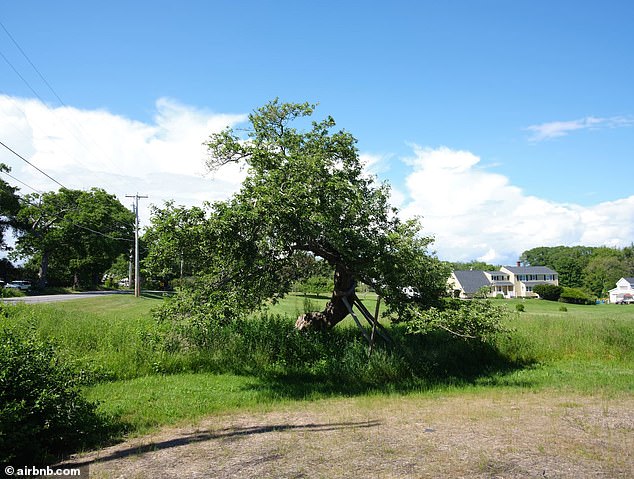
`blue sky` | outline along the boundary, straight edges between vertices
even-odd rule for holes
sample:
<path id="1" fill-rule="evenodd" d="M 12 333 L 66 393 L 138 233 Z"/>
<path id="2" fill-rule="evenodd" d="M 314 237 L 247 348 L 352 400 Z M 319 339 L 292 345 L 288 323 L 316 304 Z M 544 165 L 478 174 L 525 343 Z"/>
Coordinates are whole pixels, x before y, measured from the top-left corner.
<path id="1" fill-rule="evenodd" d="M 340 126 L 353 133 L 370 172 L 393 184 L 393 199 L 405 216 L 420 215 L 426 232 L 436 237 L 436 249 L 443 260 L 483 259 L 496 263 L 512 263 L 523 250 L 536 246 L 566 244 L 625 246 L 634 241 L 634 193 L 631 188 L 634 153 L 634 3 L 629 1 L 534 1 L 361 2 L 217 1 L 4 2 L 0 11 L 0 139 L 69 187 L 101 186 L 123 198 L 137 191 L 150 196 L 146 203 L 160 204 L 168 198 L 190 205 L 225 197 L 238 187 L 242 172 L 230 169 L 213 177 L 203 176 L 204 151 L 199 147 L 206 135 L 227 125 L 240 126 L 246 114 L 271 99 L 318 102 L 317 116 L 332 115 Z M 0 151 L 0 160 L 11 166 L 15 177 L 38 189 L 49 190 L 58 187 L 6 151 Z"/>

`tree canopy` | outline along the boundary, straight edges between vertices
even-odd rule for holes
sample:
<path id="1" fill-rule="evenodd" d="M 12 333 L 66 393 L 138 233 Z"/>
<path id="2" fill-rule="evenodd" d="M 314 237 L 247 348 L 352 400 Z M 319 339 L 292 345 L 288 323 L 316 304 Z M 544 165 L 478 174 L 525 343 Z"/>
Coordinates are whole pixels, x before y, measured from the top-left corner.
<path id="1" fill-rule="evenodd" d="M 143 264 L 144 271 L 150 276 L 160 281 L 165 282 L 177 277 L 191 276 L 205 271 L 209 253 L 206 243 L 208 220 L 206 211 L 202 208 L 196 207 L 187 208 L 183 206 L 175 206 L 174 201 L 166 201 L 162 209 L 152 204 L 151 211 L 151 224 L 146 230 L 142 239 L 148 253 L 144 255 Z"/>
<path id="2" fill-rule="evenodd" d="M 15 216 L 20 208 L 19 199 L 17 194 L 18 188 L 12 186 L 1 178 L 0 181 L 0 249 L 6 249 L 7 247 L 5 240 L 5 233 L 10 226 L 13 226 Z M 3 163 L 0 163 L 0 172 L 8 173 L 11 169 Z"/>
<path id="3" fill-rule="evenodd" d="M 521 255 L 521 259 L 532 266 L 547 266 L 557 271 L 559 275 L 559 281 L 561 285 L 573 288 L 581 288 L 587 292 L 600 297 L 606 295 L 610 288 L 614 288 L 616 283 L 620 278 L 634 275 L 634 245 L 622 249 L 606 247 L 570 246 L 557 246 L 555 247 L 538 247 L 526 251 Z"/>
<path id="4" fill-rule="evenodd" d="M 335 270 L 333 295 L 323 311 L 307 314 L 302 320 L 305 327 L 322 329 L 334 326 L 348 314 L 341 298 L 353 296 L 356 282 L 363 282 L 375 289 L 391 306 L 403 313 L 406 303 L 414 299 L 421 305 L 432 305 L 444 292 L 449 269 L 427 250 L 434 239 L 421 234 L 421 226 L 417 220 L 402 221 L 389 202 L 389 186 L 366 174 L 352 135 L 344 130 L 335 130 L 335 121 L 331 117 L 309 123 L 305 120 L 314 113 L 315 106 L 307 103 L 282 103 L 276 99 L 249 115 L 250 128 L 246 136 L 239 136 L 240 131 L 229 129 L 211 136 L 207 144 L 209 155 L 207 166 L 213 171 L 228 163 L 240 162 L 247 170 L 247 175 L 239 192 L 227 201 L 214 204 L 211 210 L 208 244 L 213 250 L 213 260 L 207 269 L 215 285 L 230 291 L 240 290 L 244 303 L 255 304 L 285 294 L 296 277 L 300 258 L 308 252 L 327 261 Z M 415 299 L 405 290 L 416 291 Z M 301 131 L 296 125 L 308 127 Z"/>
<path id="5" fill-rule="evenodd" d="M 14 257 L 25 258 L 37 264 L 39 286 L 46 286 L 51 276 L 60 284 L 87 285 L 92 286 L 98 284 L 103 274 L 118 256 L 127 251 L 131 244 L 134 215 L 113 196 L 101 189 L 95 188 L 88 191 L 61 188 L 58 192 L 34 193 L 20 197 L 20 208 L 15 220 L 18 235 L 15 251 L 11 253 Z"/>

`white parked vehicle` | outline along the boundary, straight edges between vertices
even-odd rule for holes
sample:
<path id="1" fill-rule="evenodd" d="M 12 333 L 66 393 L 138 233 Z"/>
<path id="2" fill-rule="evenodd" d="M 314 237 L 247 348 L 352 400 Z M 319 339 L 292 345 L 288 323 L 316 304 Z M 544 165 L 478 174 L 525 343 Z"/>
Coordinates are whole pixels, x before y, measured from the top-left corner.
<path id="1" fill-rule="evenodd" d="M 9 283 L 4 287 L 9 288 L 18 289 L 24 291 L 29 290 L 32 284 L 28 281 L 17 280 Z"/>

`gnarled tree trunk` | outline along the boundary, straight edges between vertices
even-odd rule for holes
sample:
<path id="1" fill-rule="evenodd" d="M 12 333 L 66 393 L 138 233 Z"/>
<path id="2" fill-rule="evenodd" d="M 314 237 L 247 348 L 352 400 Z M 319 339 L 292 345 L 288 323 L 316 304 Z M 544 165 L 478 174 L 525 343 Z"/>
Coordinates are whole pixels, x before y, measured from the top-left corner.
<path id="1" fill-rule="evenodd" d="M 300 330 L 325 330 L 333 327 L 344 319 L 349 313 L 348 309 L 343 300 L 346 297 L 351 305 L 355 295 L 355 281 L 353 276 L 349 273 L 345 267 L 341 265 L 337 265 L 335 269 L 334 278 L 334 289 L 331 298 L 322 312 L 309 312 L 299 316 L 296 322 L 295 327 Z"/>

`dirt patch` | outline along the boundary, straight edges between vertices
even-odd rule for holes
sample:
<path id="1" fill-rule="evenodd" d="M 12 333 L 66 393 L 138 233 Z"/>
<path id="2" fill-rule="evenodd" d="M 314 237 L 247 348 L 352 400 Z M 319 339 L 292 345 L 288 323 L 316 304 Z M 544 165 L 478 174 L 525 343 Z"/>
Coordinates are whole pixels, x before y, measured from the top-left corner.
<path id="1" fill-rule="evenodd" d="M 191 427 L 166 428 L 157 433 L 79 456 L 64 464 L 90 465 L 91 478 L 280 478 L 435 478 L 439 477 L 500 478 L 619 478 L 634 477 L 634 397 L 574 397 L 553 393 L 494 393 L 472 395 L 383 397 L 333 400 L 302 403 L 271 412 L 210 417 Z"/>

